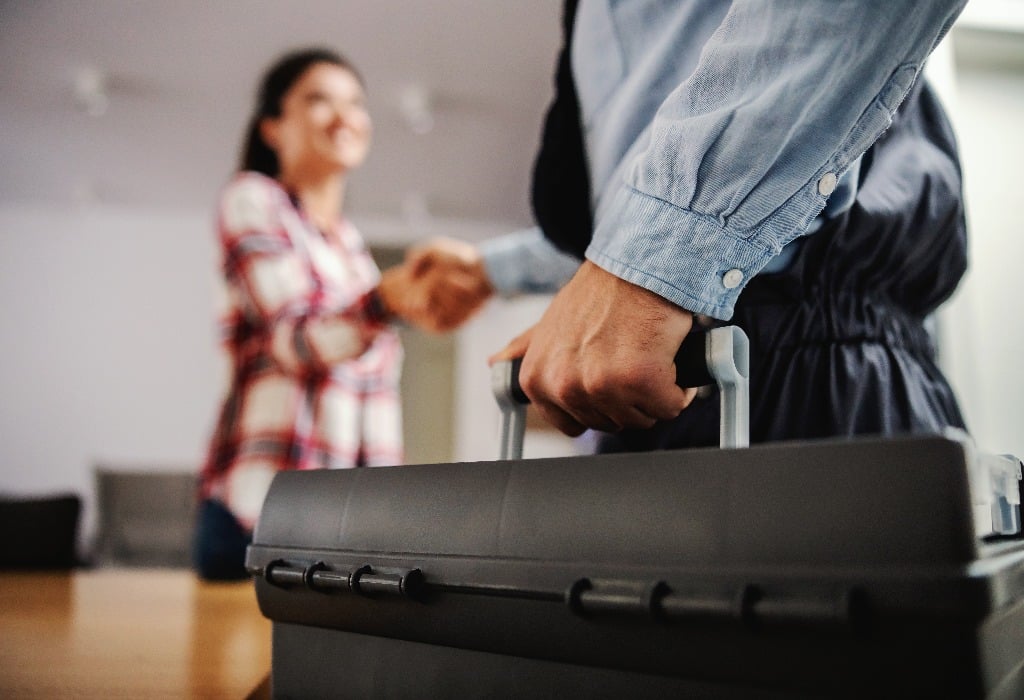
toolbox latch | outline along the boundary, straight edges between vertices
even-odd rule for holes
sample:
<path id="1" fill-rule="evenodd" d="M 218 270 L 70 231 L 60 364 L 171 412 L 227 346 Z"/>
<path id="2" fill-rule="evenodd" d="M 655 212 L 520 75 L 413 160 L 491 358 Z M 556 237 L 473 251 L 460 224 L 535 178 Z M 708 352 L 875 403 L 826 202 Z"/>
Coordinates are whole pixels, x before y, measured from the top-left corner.
<path id="1" fill-rule="evenodd" d="M 609 615 L 627 615 L 669 623 L 706 621 L 738 624 L 752 631 L 794 625 L 839 628 L 861 630 L 865 622 L 866 604 L 862 591 L 855 588 L 831 590 L 791 592 L 775 590 L 767 591 L 761 586 L 750 584 L 740 586 L 733 591 L 675 591 L 664 581 L 636 581 L 581 578 L 575 581 L 566 592 L 565 601 L 572 612 L 585 618 Z"/>
<path id="2" fill-rule="evenodd" d="M 421 590 L 423 582 L 422 572 L 418 569 L 413 569 L 403 572 L 388 573 L 375 571 L 371 566 L 363 566 L 351 575 L 350 586 L 353 591 L 364 596 L 372 596 L 377 594 L 396 595 L 406 597 L 415 598 Z"/>
<path id="3" fill-rule="evenodd" d="M 281 560 L 276 560 L 269 563 L 262 569 L 262 573 L 266 581 L 270 584 L 284 588 L 288 588 L 296 586 L 301 586 L 306 584 L 306 567 L 300 566 L 295 566 L 288 562 Z M 259 576 L 260 571 L 256 570 L 254 573 Z"/>
<path id="4" fill-rule="evenodd" d="M 321 560 L 307 565 L 281 560 L 276 560 L 252 572 L 257 576 L 262 574 L 268 583 L 283 588 L 303 587 L 310 590 L 325 593 L 348 591 L 368 597 L 380 594 L 414 598 L 422 591 L 424 580 L 422 572 L 418 569 L 399 571 L 378 571 L 368 564 L 349 572 L 336 570 Z"/>
<path id="5" fill-rule="evenodd" d="M 582 578 L 572 584 L 566 594 L 566 602 L 571 610 L 578 615 L 585 616 L 599 614 L 621 614 L 648 617 L 656 615 L 660 601 L 669 591 L 668 586 L 662 581 L 653 582 L 609 580 Z"/>

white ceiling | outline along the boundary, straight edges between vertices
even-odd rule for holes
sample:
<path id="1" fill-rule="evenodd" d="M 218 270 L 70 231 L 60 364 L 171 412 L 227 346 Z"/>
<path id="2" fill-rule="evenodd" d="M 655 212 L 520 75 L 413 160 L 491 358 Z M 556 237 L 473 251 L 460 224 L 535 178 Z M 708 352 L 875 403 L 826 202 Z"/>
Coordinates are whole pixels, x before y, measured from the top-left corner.
<path id="1" fill-rule="evenodd" d="M 208 209 L 232 169 L 259 75 L 269 62 L 288 49 L 309 44 L 329 45 L 348 55 L 366 77 L 376 130 L 372 157 L 350 182 L 348 209 L 355 216 L 400 218 L 429 216 L 518 224 L 529 223 L 529 174 L 550 89 L 559 36 L 560 1 L 549 0 L 0 0 L 0 203 L 46 206 L 95 205 L 148 209 Z M 90 116 L 76 102 L 73 84 L 81 71 L 93 70 L 106 77 L 110 104 L 102 116 Z M 415 134 L 403 117 L 401 95 L 411 86 L 426 90 L 434 109 L 434 127 L 426 134 Z"/>

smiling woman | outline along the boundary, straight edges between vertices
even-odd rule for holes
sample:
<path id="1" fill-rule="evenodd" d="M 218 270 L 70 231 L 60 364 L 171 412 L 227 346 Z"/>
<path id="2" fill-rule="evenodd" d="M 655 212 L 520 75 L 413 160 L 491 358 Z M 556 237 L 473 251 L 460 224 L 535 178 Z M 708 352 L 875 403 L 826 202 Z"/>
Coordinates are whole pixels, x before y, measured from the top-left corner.
<path id="1" fill-rule="evenodd" d="M 289 171 L 282 173 L 281 180 L 301 179 L 303 171 L 314 173 L 318 167 L 352 169 L 362 164 L 368 154 L 372 124 L 366 108 L 362 85 L 351 69 L 342 69 L 335 65 L 322 63 L 311 67 L 290 92 L 283 105 L 283 112 L 294 118 L 265 119 L 260 124 L 263 140 L 273 145 L 280 154 L 281 161 L 289 165 Z"/>
<path id="2" fill-rule="evenodd" d="M 284 56 L 267 74 L 260 89 L 257 108 L 249 124 L 240 170 L 261 172 L 287 185 L 352 170 L 361 166 L 368 154 L 373 124 L 366 108 L 364 82 L 354 66 L 340 54 L 324 49 L 311 49 Z M 341 189 L 336 191 L 340 205 L 345 191 Z"/>
<path id="3" fill-rule="evenodd" d="M 239 172 L 222 193 L 217 222 L 226 304 L 221 319 L 224 345 L 231 362 L 230 381 L 202 473 L 195 559 L 199 574 L 211 579 L 244 577 L 244 553 L 270 481 L 278 470 L 396 465 L 402 461 L 402 433 L 398 391 L 402 350 L 391 320 L 400 318 L 430 330 L 446 330 L 446 322 L 431 315 L 415 290 L 416 270 L 404 263 L 381 273 L 343 211 L 346 179 L 368 156 L 372 130 L 361 77 L 344 57 L 326 49 L 308 49 L 284 56 L 265 75 L 248 129 Z"/>

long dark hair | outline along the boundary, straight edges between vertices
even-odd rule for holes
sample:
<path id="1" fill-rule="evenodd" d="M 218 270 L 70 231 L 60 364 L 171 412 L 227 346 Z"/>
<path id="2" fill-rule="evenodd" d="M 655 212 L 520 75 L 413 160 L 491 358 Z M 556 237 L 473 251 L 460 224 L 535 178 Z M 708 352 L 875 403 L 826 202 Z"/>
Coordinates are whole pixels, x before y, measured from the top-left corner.
<path id="1" fill-rule="evenodd" d="M 249 121 L 238 167 L 243 171 L 256 171 L 275 178 L 279 173 L 280 167 L 276 153 L 265 143 L 260 132 L 260 124 L 265 117 L 280 117 L 283 97 L 312 65 L 322 63 L 332 64 L 348 70 L 365 87 L 364 81 L 355 66 L 338 52 L 323 48 L 308 48 L 290 52 L 281 57 L 265 72 L 258 90 L 256 107 Z"/>

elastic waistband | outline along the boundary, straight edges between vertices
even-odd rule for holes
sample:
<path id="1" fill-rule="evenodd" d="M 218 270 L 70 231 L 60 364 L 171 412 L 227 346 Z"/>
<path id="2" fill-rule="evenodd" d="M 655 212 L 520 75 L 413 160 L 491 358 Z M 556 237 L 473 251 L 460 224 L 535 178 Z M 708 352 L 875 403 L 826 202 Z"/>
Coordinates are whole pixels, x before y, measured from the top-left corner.
<path id="1" fill-rule="evenodd" d="M 745 330 L 753 346 L 761 352 L 776 352 L 811 346 L 874 343 L 933 357 L 935 353 L 934 340 L 925 325 L 925 319 L 911 314 L 893 305 L 870 300 L 849 298 L 836 300 L 823 300 L 819 303 L 803 302 L 795 304 L 775 303 L 739 303 L 731 321 Z"/>

